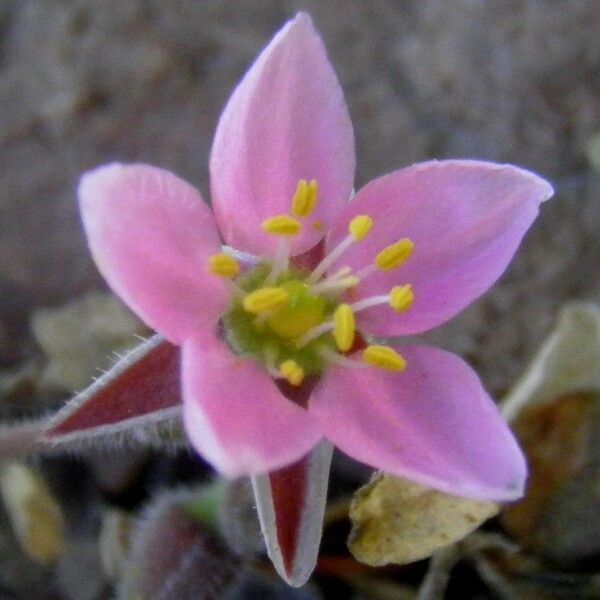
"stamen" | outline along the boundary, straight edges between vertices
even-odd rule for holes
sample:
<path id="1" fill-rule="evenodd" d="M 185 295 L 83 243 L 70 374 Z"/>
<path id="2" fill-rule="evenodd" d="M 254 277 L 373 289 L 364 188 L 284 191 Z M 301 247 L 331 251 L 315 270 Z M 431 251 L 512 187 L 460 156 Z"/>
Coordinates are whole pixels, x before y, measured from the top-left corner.
<path id="1" fill-rule="evenodd" d="M 356 276 L 361 280 L 362 280 L 373 273 L 377 271 L 377 268 L 373 262 L 355 273 Z"/>
<path id="2" fill-rule="evenodd" d="M 414 301 L 414 296 L 411 285 L 407 283 L 407 285 L 393 287 L 389 296 L 389 302 L 391 306 L 396 312 L 401 313 L 409 309 Z"/>
<path id="3" fill-rule="evenodd" d="M 240 265 L 236 259 L 224 253 L 220 253 L 209 256 L 209 270 L 212 274 L 229 279 L 235 278 L 240 273 Z"/>
<path id="4" fill-rule="evenodd" d="M 305 346 L 310 342 L 325 333 L 334 329 L 334 325 L 333 321 L 327 321 L 314 327 L 309 330 L 296 340 L 295 344 L 297 348 L 301 348 Z"/>
<path id="5" fill-rule="evenodd" d="M 389 294 L 379 295 L 369 297 L 352 304 L 351 307 L 355 313 L 372 307 L 383 304 L 389 304 L 396 312 L 400 313 L 409 309 L 412 304 L 414 298 L 411 286 L 408 284 L 403 286 L 396 286 L 391 290 Z"/>
<path id="6" fill-rule="evenodd" d="M 292 200 L 291 212 L 294 215 L 301 218 L 305 218 L 311 214 L 317 202 L 317 183 L 314 179 L 309 182 L 303 179 L 298 182 L 296 191 Z"/>
<path id="7" fill-rule="evenodd" d="M 265 232 L 275 235 L 289 236 L 293 236 L 299 233 L 301 226 L 300 222 L 288 215 L 282 214 L 266 219 L 262 223 L 262 227 Z"/>
<path id="8" fill-rule="evenodd" d="M 355 242 L 362 241 L 366 236 L 372 228 L 373 222 L 372 218 L 367 215 L 358 215 L 352 219 L 349 225 L 349 232 Z"/>
<path id="9" fill-rule="evenodd" d="M 326 256 L 321 261 L 306 280 L 309 285 L 315 284 L 332 264 L 344 253 L 353 242 L 352 236 L 348 236 L 343 240 Z"/>
<path id="10" fill-rule="evenodd" d="M 355 321 L 354 314 L 351 307 L 347 304 L 340 304 L 335 310 L 333 316 L 333 324 L 334 322 L 333 334 L 336 345 L 340 351 L 347 352 L 353 346 L 355 335 Z"/>
<path id="11" fill-rule="evenodd" d="M 366 215 L 358 215 L 352 219 L 349 225 L 349 235 L 340 242 L 317 266 L 308 278 L 307 283 L 311 285 L 317 282 L 331 265 L 350 247 L 353 242 L 361 241 L 368 233 L 372 226 L 372 219 Z"/>
<path id="12" fill-rule="evenodd" d="M 330 281 L 336 279 L 344 277 L 347 275 L 349 275 L 352 271 L 351 267 L 347 266 L 340 268 L 339 270 L 332 274 L 328 276 L 328 280 Z"/>
<path id="13" fill-rule="evenodd" d="M 300 365 L 294 360 L 288 359 L 281 363 L 279 367 L 279 372 L 280 376 L 287 380 L 291 385 L 295 386 L 299 386 L 302 382 L 304 378 L 304 371 Z"/>
<path id="14" fill-rule="evenodd" d="M 222 251 L 223 253 L 232 257 L 245 266 L 250 267 L 256 266 L 258 263 L 262 261 L 262 258 L 253 254 L 238 250 L 226 245 L 222 245 Z"/>
<path id="15" fill-rule="evenodd" d="M 289 266 L 290 244 L 288 237 L 280 237 L 276 250 L 273 262 L 271 266 L 271 270 L 264 282 L 264 286 L 270 286 L 275 283 L 277 276 L 287 270 Z"/>
<path id="16" fill-rule="evenodd" d="M 378 253 L 375 258 L 374 262 L 378 269 L 385 271 L 395 269 L 408 259 L 412 252 L 415 244 L 408 238 L 404 238 L 388 246 Z"/>
<path id="17" fill-rule="evenodd" d="M 277 287 L 262 287 L 248 294 L 243 301 L 243 308 L 248 312 L 254 314 L 268 313 L 281 308 L 286 305 L 289 299 L 289 295 L 284 289 Z"/>
<path id="18" fill-rule="evenodd" d="M 388 303 L 391 295 L 387 294 L 382 295 L 372 296 L 356 302 L 351 305 L 351 307 L 355 313 L 366 309 L 375 306 Z"/>
<path id="19" fill-rule="evenodd" d="M 362 355 L 363 359 L 367 364 L 391 371 L 398 372 L 403 371 L 407 365 L 405 359 L 392 348 L 388 346 L 378 345 L 371 345 L 364 350 Z"/>
<path id="20" fill-rule="evenodd" d="M 270 346 L 266 346 L 263 351 L 264 353 L 265 366 L 269 374 L 275 379 L 280 378 L 280 372 L 276 367 L 277 351 L 274 347 Z"/>
<path id="21" fill-rule="evenodd" d="M 345 356 L 336 352 L 327 346 L 324 346 L 319 349 L 319 354 L 327 361 L 344 367 L 351 368 L 364 368 L 369 365 L 367 365 L 363 362 Z"/>
<path id="22" fill-rule="evenodd" d="M 356 286 L 361 281 L 355 276 L 353 274 L 333 280 L 327 279 L 322 282 L 315 285 L 310 288 L 311 293 L 315 295 L 323 293 L 343 291 Z"/>

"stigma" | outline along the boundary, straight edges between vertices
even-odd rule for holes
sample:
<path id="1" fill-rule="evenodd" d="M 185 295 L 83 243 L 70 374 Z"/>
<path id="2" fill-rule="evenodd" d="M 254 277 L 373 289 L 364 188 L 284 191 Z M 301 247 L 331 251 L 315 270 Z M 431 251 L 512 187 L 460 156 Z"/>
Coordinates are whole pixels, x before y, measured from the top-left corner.
<path id="1" fill-rule="evenodd" d="M 233 255 L 222 253 L 210 256 L 207 267 L 210 274 L 227 280 L 232 291 L 229 304 L 221 319 L 226 341 L 236 354 L 249 357 L 260 363 L 273 378 L 283 380 L 293 386 L 301 386 L 307 376 L 320 376 L 332 364 L 350 368 L 374 368 L 400 373 L 406 366 L 406 360 L 392 347 L 381 345 L 363 345 L 362 341 L 368 339 L 368 332 L 361 331 L 357 313 L 379 305 L 386 305 L 397 314 L 410 310 L 414 300 L 411 284 L 400 281 L 388 292 L 352 302 L 353 290 L 365 279 L 377 271 L 392 271 L 400 268 L 411 256 L 415 245 L 409 238 L 402 238 L 378 251 L 370 263 L 355 271 L 348 266 L 329 272 L 352 245 L 361 243 L 370 233 L 374 223 L 370 215 L 360 214 L 353 217 L 347 225 L 347 234 L 321 261 L 312 271 L 295 268 L 290 261 L 290 240 L 301 233 L 307 225 L 314 227 L 318 220 L 307 223 L 318 204 L 318 185 L 315 179 L 300 179 L 292 196 L 288 214 L 276 214 L 262 221 L 263 234 L 278 237 L 279 241 L 274 255 L 263 259 L 245 270 Z M 357 339 L 361 341 L 362 350 L 355 350 Z"/>

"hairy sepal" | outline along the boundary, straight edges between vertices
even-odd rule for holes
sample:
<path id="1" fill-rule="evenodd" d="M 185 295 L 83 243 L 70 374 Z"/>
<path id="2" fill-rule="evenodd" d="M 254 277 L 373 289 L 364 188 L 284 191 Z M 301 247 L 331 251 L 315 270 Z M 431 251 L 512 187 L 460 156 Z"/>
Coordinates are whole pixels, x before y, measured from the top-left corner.
<path id="1" fill-rule="evenodd" d="M 181 398 L 179 380 L 179 349 L 156 335 L 144 341 L 120 358 L 116 364 L 100 376 L 88 387 L 77 394 L 47 422 L 36 445 L 41 450 L 75 450 L 90 447 L 144 447 L 175 448 L 188 445 L 181 424 Z"/>

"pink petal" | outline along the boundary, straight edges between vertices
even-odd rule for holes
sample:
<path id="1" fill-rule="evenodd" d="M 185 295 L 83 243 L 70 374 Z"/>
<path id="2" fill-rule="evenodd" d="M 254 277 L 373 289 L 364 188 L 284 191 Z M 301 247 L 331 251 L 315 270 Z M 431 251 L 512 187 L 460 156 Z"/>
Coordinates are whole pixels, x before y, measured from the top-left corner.
<path id="1" fill-rule="evenodd" d="M 403 373 L 390 373 L 375 369 L 346 369 L 336 366 L 329 371 L 323 384 L 315 389 L 309 411 L 319 419 L 325 436 L 350 456 L 384 471 L 460 496 L 501 501 L 514 500 L 522 495 L 526 474 L 526 464 L 522 453 L 504 420 L 471 368 L 455 355 L 432 347 L 406 346 L 399 349 L 408 362 Z"/>
<path id="2" fill-rule="evenodd" d="M 236 248 L 259 255 L 274 251 L 276 239 L 263 233 L 260 225 L 264 219 L 288 211 L 299 179 L 317 179 L 320 199 L 312 215 L 307 219 L 302 234 L 293 240 L 293 254 L 298 254 L 308 250 L 320 240 L 351 195 L 355 164 L 353 131 L 342 91 L 323 44 L 307 14 L 301 13 L 283 27 L 259 56 L 232 95 L 220 119 L 216 132 L 210 163 L 212 202 L 221 231 L 227 243 Z"/>
<path id="3" fill-rule="evenodd" d="M 145 165 L 123 165 L 117 163 L 100 167 L 84 175 L 79 186 L 80 208 L 90 247 L 98 268 L 114 291 L 149 325 L 174 343 L 180 343 L 200 327 L 214 326 L 226 301 L 226 288 L 221 280 L 207 272 L 208 255 L 220 251 L 220 241 L 210 209 L 204 204 L 200 195 L 194 188 L 168 171 Z"/>
<path id="4" fill-rule="evenodd" d="M 184 407 L 184 422 L 191 441 L 200 454 L 224 475 L 231 477 L 256 474 L 280 468 L 298 460 L 312 448 L 321 437 L 315 421 L 307 411 L 283 397 L 274 382 L 260 365 L 251 360 L 234 355 L 225 344 L 208 332 L 184 343 L 182 359 L 182 376 Z"/>
<path id="5" fill-rule="evenodd" d="M 374 226 L 365 240 L 355 245 L 334 265 L 333 270 L 345 265 L 360 268 L 370 263 L 383 247 L 405 237 L 412 239 L 416 246 L 410 259 L 398 269 L 369 275 L 358 285 L 356 299 L 387 293 L 394 285 L 412 283 L 415 299 L 412 308 L 400 316 L 384 305 L 360 313 L 360 324 L 370 333 L 389 336 L 423 332 L 449 319 L 487 290 L 503 272 L 514 254 L 523 236 L 537 215 L 539 204 L 550 197 L 554 191 L 548 183 L 530 172 L 508 165 L 462 160 L 445 161 L 421 163 L 374 180 L 361 190 L 343 212 L 335 231 L 328 241 L 329 249 L 347 234 L 347 224 L 356 214 L 369 214 L 374 220 Z"/>

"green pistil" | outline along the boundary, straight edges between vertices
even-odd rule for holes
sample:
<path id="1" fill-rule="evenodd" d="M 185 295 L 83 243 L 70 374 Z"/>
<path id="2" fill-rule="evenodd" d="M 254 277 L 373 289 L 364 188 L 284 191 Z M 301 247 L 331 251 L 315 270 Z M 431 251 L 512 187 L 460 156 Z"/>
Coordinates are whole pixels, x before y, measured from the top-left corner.
<path id="1" fill-rule="evenodd" d="M 294 360 L 304 371 L 305 375 L 320 375 L 324 370 L 325 362 L 319 351 L 324 345 L 335 351 L 335 343 L 330 332 L 325 333 L 301 348 L 296 348 L 296 341 L 310 329 L 331 318 L 336 306 L 335 302 L 324 296 L 310 294 L 309 286 L 303 281 L 308 274 L 296 269 L 289 269 L 279 275 L 274 284 L 286 290 L 289 295 L 289 301 L 286 306 L 265 318 L 248 313 L 242 306 L 242 298 L 234 296 L 223 318 L 223 322 L 227 341 L 234 352 L 240 355 L 250 356 L 260 363 L 266 365 L 268 356 L 273 356 L 275 369 L 285 360 Z M 242 291 L 248 293 L 262 288 L 272 268 L 268 263 L 261 263 L 237 279 L 236 284 Z"/>
<path id="2" fill-rule="evenodd" d="M 272 332 L 285 339 L 295 340 L 312 328 L 323 322 L 326 308 L 326 301 L 322 296 L 312 295 L 307 284 L 297 280 L 290 280 L 278 286 L 287 292 L 289 296 L 288 304 L 266 320 L 267 325 Z"/>

